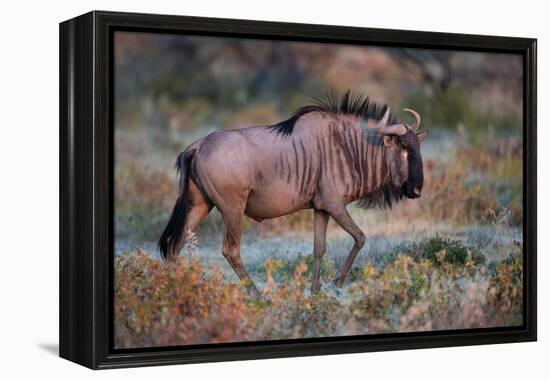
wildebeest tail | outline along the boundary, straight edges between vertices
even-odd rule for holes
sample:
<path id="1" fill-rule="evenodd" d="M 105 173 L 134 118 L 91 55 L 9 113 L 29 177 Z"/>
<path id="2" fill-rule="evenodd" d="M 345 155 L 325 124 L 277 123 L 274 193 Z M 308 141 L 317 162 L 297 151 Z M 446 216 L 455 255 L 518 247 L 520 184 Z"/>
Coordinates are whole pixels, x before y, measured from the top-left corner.
<path id="1" fill-rule="evenodd" d="M 179 194 L 167 225 L 161 235 L 158 244 L 162 258 L 166 260 L 169 248 L 176 256 L 178 252 L 173 252 L 182 237 L 187 215 L 189 204 L 188 194 L 190 170 L 192 161 L 194 156 L 194 150 L 188 149 L 178 155 L 175 165 L 180 177 Z"/>

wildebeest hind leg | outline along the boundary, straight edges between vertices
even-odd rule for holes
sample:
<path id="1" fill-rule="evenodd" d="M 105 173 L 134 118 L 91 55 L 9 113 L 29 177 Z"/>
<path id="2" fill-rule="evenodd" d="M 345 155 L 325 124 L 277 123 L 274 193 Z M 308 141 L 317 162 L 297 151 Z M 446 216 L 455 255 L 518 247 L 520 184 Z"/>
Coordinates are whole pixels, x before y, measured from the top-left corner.
<path id="1" fill-rule="evenodd" d="M 355 241 L 355 243 L 346 260 L 342 266 L 337 277 L 334 281 L 338 288 L 342 286 L 358 253 L 364 245 L 365 241 L 365 235 L 352 219 L 347 210 L 344 208 L 336 212 L 331 212 L 330 214 L 340 227 L 341 227 L 353 237 Z"/>
<path id="2" fill-rule="evenodd" d="M 182 237 L 179 241 L 174 252 L 180 252 L 184 245 L 185 244 L 188 233 L 195 230 L 196 227 L 204 220 L 211 210 L 212 206 L 205 202 L 199 204 L 191 205 L 188 211 L 187 218 Z"/>
<path id="3" fill-rule="evenodd" d="M 222 253 L 238 276 L 241 282 L 245 285 L 247 290 L 250 295 L 256 298 L 262 298 L 260 293 L 248 274 L 243 264 L 240 254 L 240 243 L 242 232 L 242 223 L 243 213 L 227 212 L 222 212 L 225 226 L 223 248 Z"/>
<path id="4" fill-rule="evenodd" d="M 186 240 L 188 231 L 194 231 L 197 226 L 207 217 L 213 206 L 209 201 L 205 199 L 193 181 L 190 181 L 189 185 L 188 194 L 189 201 L 184 228 L 181 236 L 175 248 L 168 257 L 169 261 L 173 261 L 177 256 L 183 247 Z"/>

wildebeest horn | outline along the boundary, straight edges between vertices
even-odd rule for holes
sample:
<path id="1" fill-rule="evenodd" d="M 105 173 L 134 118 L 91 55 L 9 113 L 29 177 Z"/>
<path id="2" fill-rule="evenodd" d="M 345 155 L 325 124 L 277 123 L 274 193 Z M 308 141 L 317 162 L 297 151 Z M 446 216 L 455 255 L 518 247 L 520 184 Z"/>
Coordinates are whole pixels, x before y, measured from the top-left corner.
<path id="1" fill-rule="evenodd" d="M 407 133 L 407 129 L 404 125 L 400 124 L 395 124 L 393 125 L 380 127 L 379 132 L 382 135 L 396 135 L 401 136 Z"/>
<path id="2" fill-rule="evenodd" d="M 420 124 L 421 120 L 421 118 L 419 114 L 415 111 L 411 109 L 405 108 L 403 110 L 412 114 L 415 119 L 415 124 L 411 126 L 411 128 L 413 131 L 417 130 Z"/>
<path id="3" fill-rule="evenodd" d="M 382 118 L 380 119 L 379 126 L 379 133 L 382 135 L 399 135 L 399 136 L 403 135 L 407 132 L 407 128 L 404 125 L 398 124 L 387 126 L 386 125 L 388 121 L 390 112 L 390 108 L 388 107 Z"/>
<path id="4" fill-rule="evenodd" d="M 380 119 L 379 124 L 382 128 L 383 127 L 387 124 L 389 118 L 390 112 L 390 107 L 387 107 L 386 111 L 381 119 Z"/>

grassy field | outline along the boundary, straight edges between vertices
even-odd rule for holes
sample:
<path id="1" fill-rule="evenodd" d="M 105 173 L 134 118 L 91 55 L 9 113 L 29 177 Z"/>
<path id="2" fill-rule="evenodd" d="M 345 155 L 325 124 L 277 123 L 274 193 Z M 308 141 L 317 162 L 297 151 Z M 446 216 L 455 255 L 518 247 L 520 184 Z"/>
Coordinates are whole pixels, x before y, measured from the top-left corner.
<path id="1" fill-rule="evenodd" d="M 329 282 L 335 275 L 335 262 L 329 258 L 323 260 L 321 277 L 325 284 L 318 294 L 309 294 L 311 258 L 299 256 L 293 260 L 267 259 L 262 267 L 258 267 L 254 277 L 262 276 L 263 302 L 249 300 L 242 286 L 219 265 L 206 265 L 191 257 L 180 258 L 178 264 L 168 268 L 142 249 L 117 256 L 115 266 L 115 343 L 118 348 L 161 346 L 261 340 L 455 329 L 520 325 L 522 321 L 522 258 L 520 246 L 510 250 L 508 257 L 497 263 L 488 263 L 484 254 L 457 241 L 436 237 L 389 253 L 389 258 L 377 264 L 368 263 L 355 267 L 346 286 L 338 289 Z"/>
<path id="2" fill-rule="evenodd" d="M 259 223 L 246 219 L 241 252 L 245 266 L 264 294 L 265 302 L 255 302 L 248 299 L 237 278 L 221 254 L 222 224 L 220 215 L 214 210 L 197 231 L 197 240 L 185 248 L 177 267 L 166 267 L 159 258 L 155 242 L 168 218 L 177 190 L 175 174 L 171 169 L 170 154 L 159 154 L 152 145 L 131 143 L 140 133 L 118 133 L 119 145 L 133 150 L 119 149 L 116 179 L 117 229 L 115 275 L 115 343 L 117 347 L 135 347 L 345 335 L 519 325 L 522 321 L 522 239 L 521 146 L 514 136 L 493 136 L 490 130 L 482 137 L 483 147 L 460 127 L 456 132 L 435 131 L 422 147 L 426 180 L 422 199 L 403 201 L 391 210 L 366 210 L 350 207 L 350 212 L 367 236 L 367 242 L 358 257 L 346 285 L 338 290 L 331 282 L 352 246 L 353 240 L 333 223 L 329 223 L 327 252 L 322 263 L 322 288 L 318 295 L 309 294 L 313 231 L 311 210 Z"/>

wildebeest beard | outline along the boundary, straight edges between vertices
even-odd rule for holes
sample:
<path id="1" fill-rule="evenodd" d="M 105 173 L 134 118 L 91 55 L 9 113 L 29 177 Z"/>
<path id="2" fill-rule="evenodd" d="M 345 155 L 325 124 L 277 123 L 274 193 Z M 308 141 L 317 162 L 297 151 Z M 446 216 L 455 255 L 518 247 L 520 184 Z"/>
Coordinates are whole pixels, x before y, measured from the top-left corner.
<path id="1" fill-rule="evenodd" d="M 407 180 L 400 186 L 393 185 L 392 181 L 388 178 L 385 184 L 380 187 L 380 189 L 370 194 L 366 197 L 357 201 L 356 206 L 367 209 L 377 207 L 382 209 L 387 208 L 392 208 L 392 206 L 404 198 L 418 198 L 413 191 L 415 187 L 421 190 L 423 183 L 422 161 L 418 154 L 411 152 L 408 156 L 409 172 Z"/>
<path id="2" fill-rule="evenodd" d="M 361 199 L 356 202 L 356 205 L 361 208 L 368 209 L 378 207 L 381 209 L 388 208 L 392 208 L 393 205 L 403 199 L 406 195 L 406 182 L 402 185 L 397 187 L 392 184 L 389 180 L 388 183 L 384 185 L 378 190 L 372 193 L 365 198 Z"/>
<path id="3" fill-rule="evenodd" d="M 415 194 L 415 189 L 422 190 L 424 180 L 422 164 L 422 159 L 418 151 L 410 148 L 408 156 L 409 175 L 405 185 L 405 195 L 410 198 L 418 198 L 421 194 Z"/>

